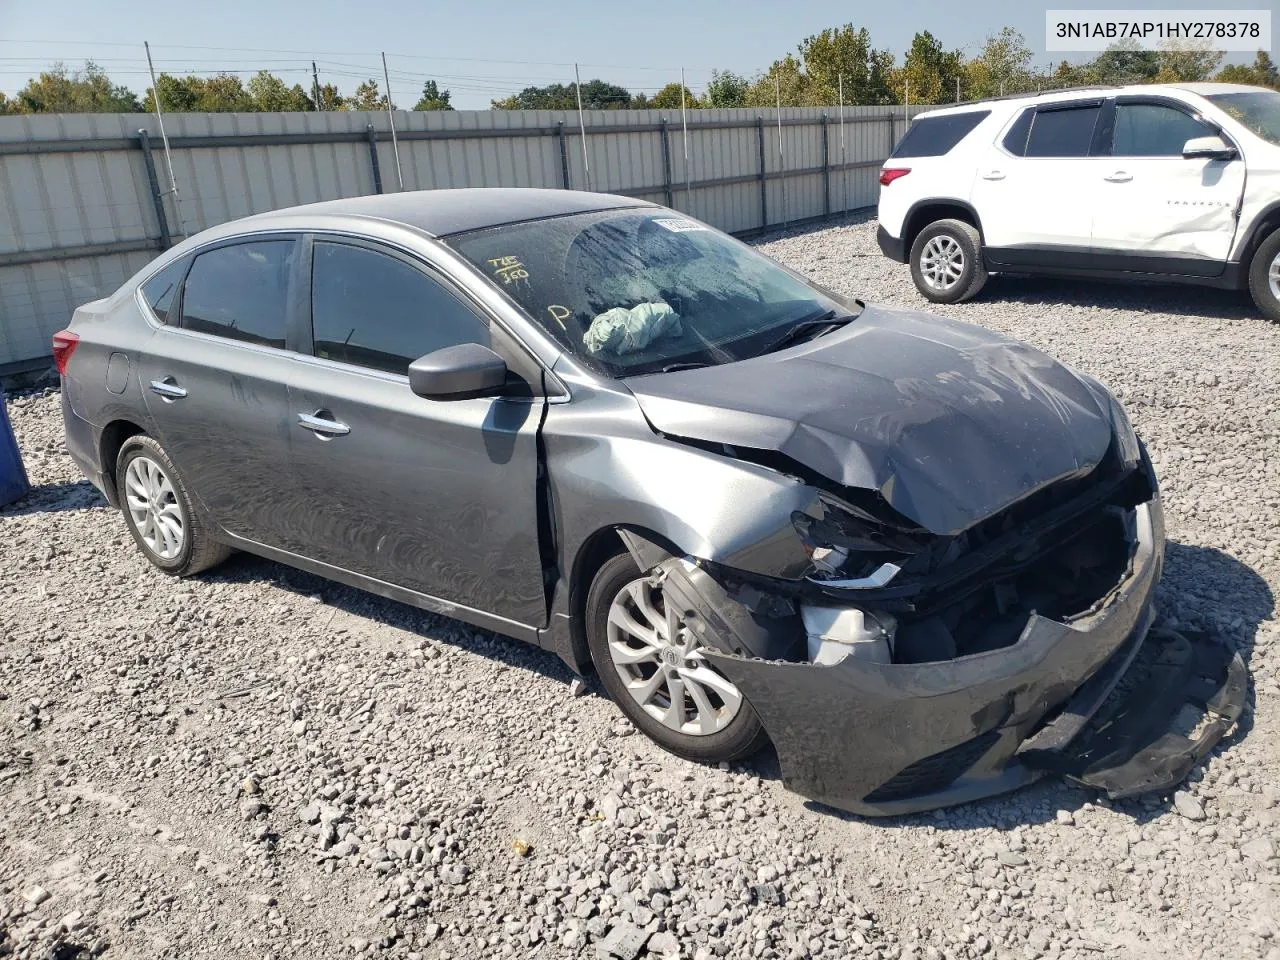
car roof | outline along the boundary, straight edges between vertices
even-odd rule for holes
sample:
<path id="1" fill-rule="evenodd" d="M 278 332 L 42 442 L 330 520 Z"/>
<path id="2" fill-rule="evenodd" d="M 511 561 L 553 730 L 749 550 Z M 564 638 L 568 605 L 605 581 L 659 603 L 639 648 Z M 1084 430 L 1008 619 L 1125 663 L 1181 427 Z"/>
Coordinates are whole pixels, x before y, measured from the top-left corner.
<path id="1" fill-rule="evenodd" d="M 345 198 L 280 209 L 248 217 L 227 225 L 260 229 L 276 226 L 297 229 L 309 217 L 369 219 L 404 225 L 434 237 L 440 237 L 522 221 L 618 208 L 655 206 L 647 202 L 623 196 L 572 190 L 525 188 L 462 188 L 413 191 Z"/>
<path id="2" fill-rule="evenodd" d="M 1095 96 L 1113 96 L 1139 94 L 1155 95 L 1173 91 L 1201 96 L 1209 96 L 1217 94 L 1264 91 L 1270 88 L 1245 85 L 1210 82 L 1188 82 L 1166 84 L 1095 85 L 1042 91 L 1038 93 L 1011 94 L 1003 96 L 949 105 L 920 113 L 916 117 L 930 117 L 991 107 L 999 105 L 1011 110 L 1018 110 L 1032 103 L 1051 103 L 1069 100 L 1087 99 L 1091 94 Z"/>

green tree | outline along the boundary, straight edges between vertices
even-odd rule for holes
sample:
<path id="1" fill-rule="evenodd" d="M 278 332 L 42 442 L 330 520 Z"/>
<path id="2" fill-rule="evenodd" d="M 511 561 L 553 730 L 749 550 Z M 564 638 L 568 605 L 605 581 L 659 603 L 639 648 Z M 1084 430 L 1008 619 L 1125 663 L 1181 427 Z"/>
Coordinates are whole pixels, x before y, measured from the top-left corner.
<path id="1" fill-rule="evenodd" d="M 321 84 L 319 92 L 319 101 L 316 109 L 323 111 L 339 111 L 348 109 L 347 100 L 341 94 L 337 87 L 332 84 Z"/>
<path id="2" fill-rule="evenodd" d="M 962 71 L 963 57 L 959 51 L 946 51 L 938 40 L 928 31 L 921 31 L 915 35 L 902 67 L 894 72 L 891 79 L 891 86 L 898 101 L 922 104 L 952 103 L 956 100 L 956 81 Z"/>
<path id="3" fill-rule="evenodd" d="M 1156 82 L 1196 82 L 1209 79 L 1217 69 L 1224 55 L 1221 51 L 1210 50 L 1206 45 L 1188 43 L 1180 44 L 1169 43 L 1163 46 L 1158 54 L 1160 67 L 1155 78 Z"/>
<path id="4" fill-rule="evenodd" d="M 747 91 L 747 106 L 762 108 L 777 107 L 779 99 L 782 107 L 806 105 L 808 79 L 804 71 L 802 62 L 794 55 L 788 54 L 781 60 L 775 61 L 765 73 L 758 75 Z"/>
<path id="5" fill-rule="evenodd" d="M 421 97 L 413 107 L 414 111 L 449 111 L 454 109 L 450 102 L 452 93 L 447 89 L 441 91 L 438 87 L 437 82 L 433 80 L 427 80 L 424 84 Z"/>
<path id="6" fill-rule="evenodd" d="M 1112 45 L 1097 56 L 1088 66 L 1100 84 L 1144 83 L 1153 81 L 1161 68 L 1160 55 L 1157 51 L 1143 50 L 1133 40 L 1125 40 Z"/>
<path id="7" fill-rule="evenodd" d="M 746 106 L 747 94 L 750 84 L 746 79 L 730 71 L 712 70 L 712 78 L 707 87 L 705 95 L 705 105 L 712 108 L 733 108 Z"/>
<path id="8" fill-rule="evenodd" d="M 353 95 L 348 101 L 348 109 L 356 111 L 384 111 L 388 109 L 388 97 L 382 93 L 375 79 L 368 79 L 357 86 Z M 393 104 L 392 109 L 396 109 Z"/>
<path id="9" fill-rule="evenodd" d="M 0 115 L 5 115 L 11 113 L 16 113 L 16 104 L 12 101 L 8 100 L 7 96 L 2 92 L 0 92 Z"/>
<path id="10" fill-rule="evenodd" d="M 231 74 L 218 74 L 208 78 L 195 76 L 177 77 L 162 72 L 156 82 L 159 91 L 162 109 L 166 112 L 254 112 L 258 109 L 253 98 L 245 88 L 239 77 Z M 155 110 L 153 89 L 148 88 L 143 104 L 147 110 Z"/>
<path id="11" fill-rule="evenodd" d="M 1224 67 L 1219 71 L 1215 79 L 1220 82 L 1243 84 L 1269 87 L 1273 89 L 1280 89 L 1280 72 L 1267 52 L 1259 50 L 1252 65 L 1231 64 Z"/>
<path id="12" fill-rule="evenodd" d="M 27 83 L 9 103 L 8 110 L 19 113 L 122 113 L 139 112 L 142 108 L 137 95 L 123 86 L 112 84 L 103 70 L 91 61 L 86 61 L 83 68 L 72 73 L 60 62 Z"/>
<path id="13" fill-rule="evenodd" d="M 1043 77 L 1043 88 L 1048 89 L 1060 89 L 1074 87 L 1095 85 L 1100 82 L 1091 64 L 1078 65 L 1063 60 Z"/>
<path id="14" fill-rule="evenodd" d="M 829 28 L 802 41 L 799 48 L 807 79 L 805 98 L 809 105 L 828 105 L 838 103 L 841 86 L 843 86 L 844 102 L 854 104 L 886 104 L 894 101 L 889 82 L 889 73 L 895 63 L 892 53 L 871 48 L 869 32 L 865 27 L 856 29 L 851 23 L 838 28 Z"/>
<path id="15" fill-rule="evenodd" d="M 988 35 L 980 52 L 965 65 L 962 78 L 961 99 L 973 100 L 1013 93 L 1028 92 L 1044 81 L 1035 76 L 1031 68 L 1032 53 L 1023 35 L 1013 28 L 1005 27 L 996 34 Z"/>
<path id="16" fill-rule="evenodd" d="M 656 93 L 652 99 L 648 101 L 648 106 L 654 109 L 679 110 L 682 106 L 682 91 L 684 98 L 683 105 L 690 109 L 699 107 L 700 103 L 690 90 L 676 81 L 668 84 Z"/>
<path id="17" fill-rule="evenodd" d="M 492 101 L 492 108 L 506 110 L 576 110 L 578 105 L 576 85 L 554 83 L 543 87 L 529 87 L 509 97 Z M 629 91 L 620 86 L 597 79 L 582 84 L 582 105 L 584 109 L 625 109 L 630 107 L 633 99 Z"/>
<path id="18" fill-rule="evenodd" d="M 315 105 L 298 83 L 290 87 L 280 78 L 264 70 L 249 80 L 248 93 L 256 110 L 264 112 L 307 112 L 315 109 Z"/>

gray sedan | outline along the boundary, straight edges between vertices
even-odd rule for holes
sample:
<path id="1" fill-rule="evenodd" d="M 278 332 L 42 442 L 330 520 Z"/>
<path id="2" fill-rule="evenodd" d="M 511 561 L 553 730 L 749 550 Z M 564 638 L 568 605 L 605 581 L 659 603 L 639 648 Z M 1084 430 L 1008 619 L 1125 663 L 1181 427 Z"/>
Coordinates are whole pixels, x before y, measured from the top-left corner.
<path id="1" fill-rule="evenodd" d="M 1160 503 L 1152 467 L 1120 406 L 1103 386 L 1024 345 L 958 321 L 874 307 L 823 289 L 728 236 L 674 211 L 617 196 L 545 190 L 462 190 L 398 194 L 327 202 L 251 217 L 208 230 L 167 251 L 110 297 L 85 305 L 54 339 L 69 451 L 122 516 L 143 554 L 163 572 L 187 577 L 243 550 L 542 646 L 582 673 L 594 669 L 608 694 L 643 732 L 679 756 L 715 763 L 743 758 L 772 740 L 788 787 L 844 809 L 879 815 L 955 803 L 1019 786 L 1052 769 L 1117 796 L 1174 784 L 1235 720 L 1243 697 L 1243 665 L 1204 641 L 1149 631 L 1164 549 Z M 1104 725 L 1096 714 L 1121 675 L 1156 646 L 1159 707 L 1119 706 Z M 1187 701 L 1209 715 L 1195 740 L 1156 730 Z"/>

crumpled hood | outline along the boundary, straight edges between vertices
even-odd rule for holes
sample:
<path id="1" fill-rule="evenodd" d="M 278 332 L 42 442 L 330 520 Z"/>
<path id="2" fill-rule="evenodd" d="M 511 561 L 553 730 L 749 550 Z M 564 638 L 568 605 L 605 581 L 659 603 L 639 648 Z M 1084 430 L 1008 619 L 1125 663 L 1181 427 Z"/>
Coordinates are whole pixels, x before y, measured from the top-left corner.
<path id="1" fill-rule="evenodd" d="M 895 510 L 937 535 L 958 533 L 1050 483 L 1087 472 L 1101 462 L 1112 439 L 1111 412 L 1080 377 L 1036 349 L 978 327 L 926 314 L 868 306 L 855 321 L 810 343 L 732 364 L 627 379 L 649 423 L 670 436 L 781 453 L 836 483 L 878 491 Z"/>

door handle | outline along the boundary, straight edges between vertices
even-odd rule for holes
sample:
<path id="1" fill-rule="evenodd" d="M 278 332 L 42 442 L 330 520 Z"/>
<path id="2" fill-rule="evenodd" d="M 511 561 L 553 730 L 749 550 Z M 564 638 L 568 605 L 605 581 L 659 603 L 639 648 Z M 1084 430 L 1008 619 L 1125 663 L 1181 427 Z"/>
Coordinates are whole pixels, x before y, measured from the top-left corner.
<path id="1" fill-rule="evenodd" d="M 1006 175 L 1001 170 L 991 170 L 981 176 L 983 179 L 992 181 L 1003 180 Z"/>
<path id="2" fill-rule="evenodd" d="M 168 402 L 186 397 L 188 393 L 186 389 L 178 386 L 173 377 L 169 376 L 161 380 L 150 380 L 150 389 Z"/>
<path id="3" fill-rule="evenodd" d="M 1133 180 L 1132 175 L 1124 171 L 1118 171 L 1104 178 L 1106 181 L 1114 183 L 1124 183 Z"/>
<path id="4" fill-rule="evenodd" d="M 332 419 L 327 411 L 321 410 L 313 414 L 297 413 L 297 421 L 298 425 L 313 432 L 321 439 L 329 439 L 333 437 L 344 436 L 350 433 L 350 427 L 346 424 Z"/>

